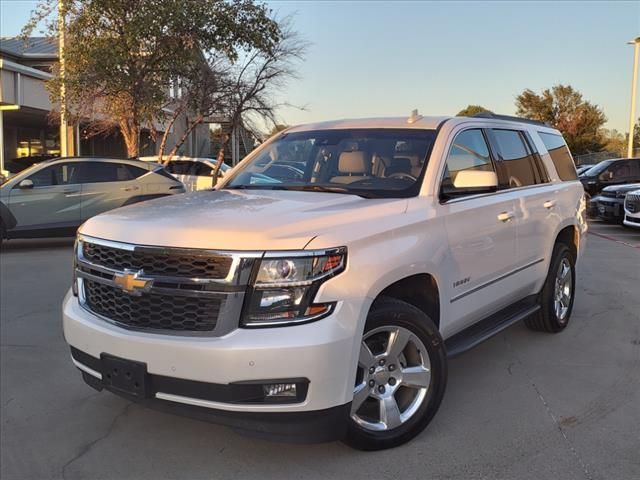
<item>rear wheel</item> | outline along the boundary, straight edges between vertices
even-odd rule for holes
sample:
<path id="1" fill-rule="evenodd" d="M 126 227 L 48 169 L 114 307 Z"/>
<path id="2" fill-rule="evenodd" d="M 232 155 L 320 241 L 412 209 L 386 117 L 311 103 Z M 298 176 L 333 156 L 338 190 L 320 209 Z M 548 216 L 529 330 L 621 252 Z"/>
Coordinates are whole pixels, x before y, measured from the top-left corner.
<path id="1" fill-rule="evenodd" d="M 568 324 L 572 310 L 575 291 L 575 259 L 569 247 L 562 243 L 557 243 L 554 248 L 550 268 L 543 288 L 539 298 L 541 309 L 536 315 L 524 320 L 527 327 L 533 330 L 554 333 L 562 331 Z"/>
<path id="2" fill-rule="evenodd" d="M 397 446 L 410 440 L 424 429 L 436 413 L 444 394 L 447 375 L 446 354 L 443 342 L 437 328 L 427 315 L 412 305 L 393 299 L 377 300 L 368 317 L 361 345 L 346 443 L 355 448 L 366 450 L 378 450 Z"/>

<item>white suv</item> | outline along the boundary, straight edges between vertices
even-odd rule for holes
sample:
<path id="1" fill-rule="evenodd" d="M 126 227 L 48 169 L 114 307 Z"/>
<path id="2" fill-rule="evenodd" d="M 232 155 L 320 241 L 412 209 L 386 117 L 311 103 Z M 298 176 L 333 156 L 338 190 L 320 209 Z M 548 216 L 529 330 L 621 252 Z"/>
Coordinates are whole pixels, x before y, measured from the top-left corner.
<path id="1" fill-rule="evenodd" d="M 75 364 L 88 384 L 151 405 L 230 425 L 237 429 L 292 441 L 343 439 L 353 447 L 370 450 L 392 447 L 408 441 L 425 428 L 441 404 L 447 379 L 447 357 L 468 349 L 521 319 L 532 329 L 557 333 L 567 326 L 574 301 L 575 265 L 582 251 L 587 228 L 583 192 L 569 152 L 559 132 L 540 123 L 495 115 L 470 118 L 420 117 L 416 112 L 409 118 L 334 121 L 290 128 L 251 153 L 214 191 L 197 192 L 120 209 L 90 219 L 80 228 L 76 250 L 73 287 L 63 302 L 64 331 Z"/>

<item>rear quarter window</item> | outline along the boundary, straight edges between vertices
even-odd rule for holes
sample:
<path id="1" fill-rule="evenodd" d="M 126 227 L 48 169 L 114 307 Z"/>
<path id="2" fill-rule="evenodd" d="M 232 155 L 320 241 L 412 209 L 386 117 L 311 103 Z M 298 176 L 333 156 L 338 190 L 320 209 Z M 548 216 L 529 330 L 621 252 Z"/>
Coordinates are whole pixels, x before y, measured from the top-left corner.
<path id="1" fill-rule="evenodd" d="M 551 158 L 559 177 L 563 181 L 568 181 L 575 180 L 578 178 L 573 160 L 570 152 L 562 136 L 543 132 L 538 132 L 538 134 L 546 148 Z"/>

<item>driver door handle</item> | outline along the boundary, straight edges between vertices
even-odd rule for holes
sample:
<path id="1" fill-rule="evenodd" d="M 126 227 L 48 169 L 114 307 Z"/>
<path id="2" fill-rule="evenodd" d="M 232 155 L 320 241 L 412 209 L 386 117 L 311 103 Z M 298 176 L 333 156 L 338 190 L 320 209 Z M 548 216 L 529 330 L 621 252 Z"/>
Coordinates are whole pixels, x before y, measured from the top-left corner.
<path id="1" fill-rule="evenodd" d="M 63 191 L 64 195 L 67 196 L 71 196 L 76 194 L 80 192 L 80 190 L 76 188 L 65 188 Z"/>
<path id="2" fill-rule="evenodd" d="M 505 223 L 511 221 L 515 216 L 516 215 L 512 212 L 506 211 L 508 212 L 503 212 L 497 215 L 498 220 Z"/>
<path id="3" fill-rule="evenodd" d="M 139 190 L 139 187 L 137 186 L 132 186 L 128 187 L 122 187 L 121 190 L 124 191 L 134 191 Z"/>
<path id="4" fill-rule="evenodd" d="M 553 201 L 549 200 L 549 201 L 544 202 L 543 206 L 547 209 L 551 209 L 555 206 L 556 202 L 557 201 Z"/>

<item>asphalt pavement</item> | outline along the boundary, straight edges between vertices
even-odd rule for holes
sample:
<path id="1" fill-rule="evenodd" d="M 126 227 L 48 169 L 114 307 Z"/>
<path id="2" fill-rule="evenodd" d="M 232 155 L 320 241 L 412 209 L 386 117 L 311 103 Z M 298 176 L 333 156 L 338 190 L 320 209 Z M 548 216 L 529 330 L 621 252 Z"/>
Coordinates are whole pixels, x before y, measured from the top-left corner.
<path id="1" fill-rule="evenodd" d="M 578 286 L 572 322 L 564 332 L 554 335 L 530 332 L 520 323 L 451 362 L 448 387 L 440 411 L 425 432 L 405 446 L 377 453 L 358 452 L 338 443 L 299 445 L 272 443 L 239 435 L 227 428 L 148 410 L 106 392 L 98 393 L 86 386 L 71 361 L 62 335 L 60 305 L 71 279 L 71 240 L 10 241 L 0 255 L 0 477 L 4 479 L 280 479 L 536 479 L 627 479 L 640 479 L 640 232 L 595 223 L 578 274 Z"/>

